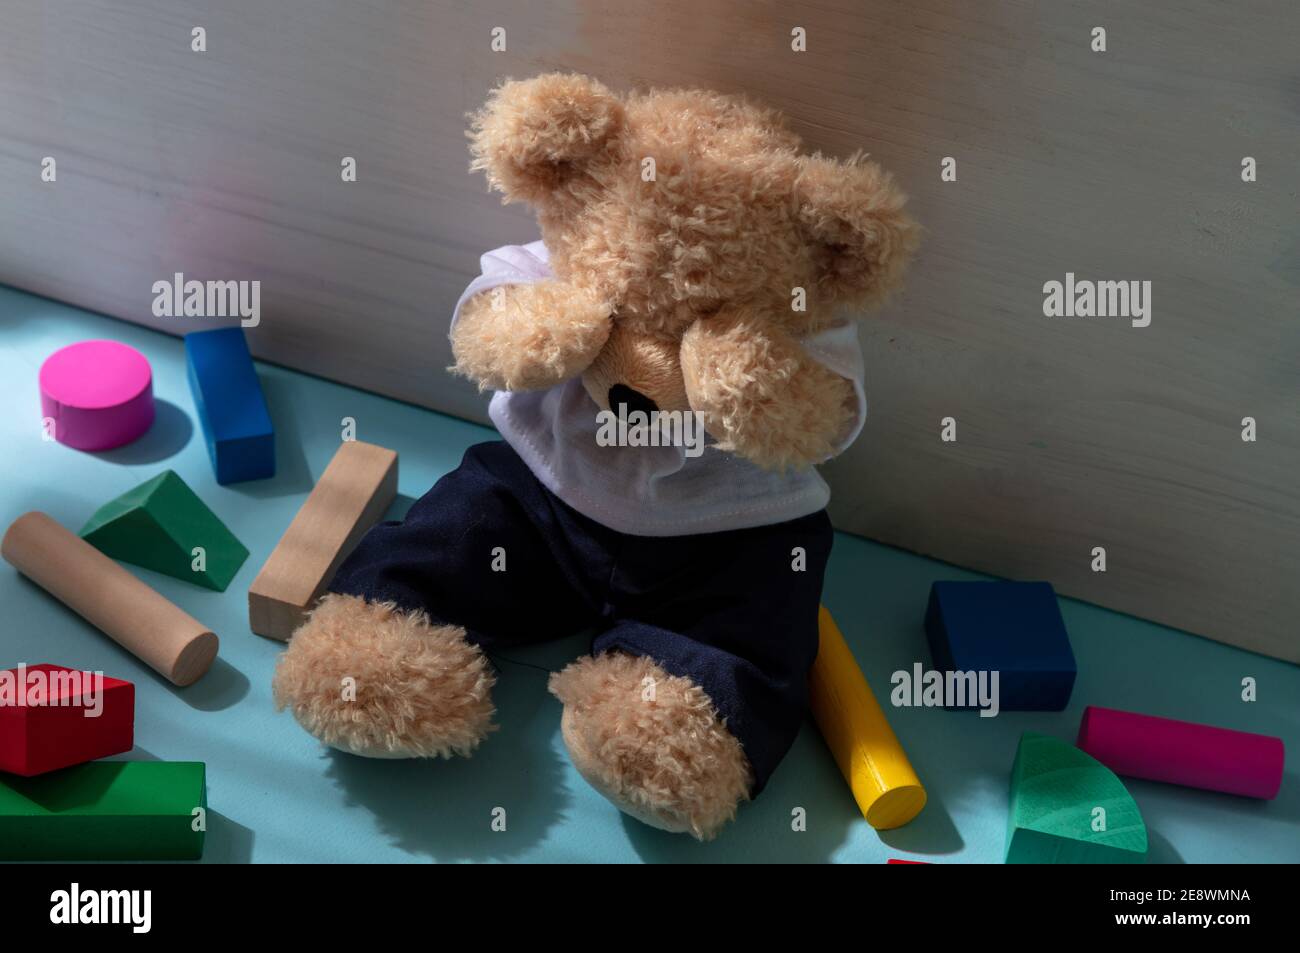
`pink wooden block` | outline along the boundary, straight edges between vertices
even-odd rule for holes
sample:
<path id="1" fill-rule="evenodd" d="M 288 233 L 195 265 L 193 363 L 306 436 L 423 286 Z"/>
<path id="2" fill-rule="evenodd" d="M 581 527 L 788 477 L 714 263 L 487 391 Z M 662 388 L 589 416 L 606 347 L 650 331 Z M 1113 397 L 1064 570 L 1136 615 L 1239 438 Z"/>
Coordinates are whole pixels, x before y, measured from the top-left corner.
<path id="1" fill-rule="evenodd" d="M 140 352 L 124 344 L 108 340 L 90 340 L 67 346 L 49 356 L 40 368 L 39 379 L 43 416 L 54 420 L 53 435 L 57 441 L 77 449 L 93 451 L 110 449 L 131 442 L 145 433 L 154 421 L 151 366 Z"/>
<path id="2" fill-rule="evenodd" d="M 1275 798 L 1282 782 L 1285 751 L 1280 738 L 1088 705 L 1083 714 L 1076 745 L 1118 774 L 1263 799 Z"/>

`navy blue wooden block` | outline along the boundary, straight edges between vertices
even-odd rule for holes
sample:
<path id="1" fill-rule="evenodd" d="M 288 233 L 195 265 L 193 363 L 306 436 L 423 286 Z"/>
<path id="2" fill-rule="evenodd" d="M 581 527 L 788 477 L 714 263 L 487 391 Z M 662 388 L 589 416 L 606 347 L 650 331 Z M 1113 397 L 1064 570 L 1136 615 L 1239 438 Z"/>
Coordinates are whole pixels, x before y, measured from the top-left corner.
<path id="1" fill-rule="evenodd" d="M 939 581 L 932 584 L 925 625 L 935 668 L 941 671 L 999 671 L 999 708 L 1012 711 L 1061 711 L 1067 706 L 1078 670 L 1052 585 L 1046 582 L 975 582 Z"/>
<path id="2" fill-rule="evenodd" d="M 272 477 L 275 472 L 274 434 L 271 420 L 241 326 L 187 334 L 185 338 L 188 378 L 218 484 L 226 484 Z"/>

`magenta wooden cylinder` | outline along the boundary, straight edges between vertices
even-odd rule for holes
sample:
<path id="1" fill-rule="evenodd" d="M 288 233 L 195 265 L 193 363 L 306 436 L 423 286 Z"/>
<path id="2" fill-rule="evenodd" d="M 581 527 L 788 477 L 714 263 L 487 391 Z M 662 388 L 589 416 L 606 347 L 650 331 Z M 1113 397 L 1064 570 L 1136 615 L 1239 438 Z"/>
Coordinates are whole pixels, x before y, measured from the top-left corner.
<path id="1" fill-rule="evenodd" d="M 1088 706 L 1083 714 L 1076 746 L 1121 775 L 1200 788 L 1254 798 L 1269 799 L 1276 797 L 1282 782 L 1285 752 L 1281 738 L 1094 706 Z"/>
<path id="2" fill-rule="evenodd" d="M 151 370 L 148 360 L 137 350 L 119 342 L 108 340 L 91 340 L 69 345 L 51 354 L 41 366 L 39 380 L 43 416 L 53 421 L 53 437 L 60 443 L 85 451 L 106 450 L 129 443 L 143 435 L 153 423 L 155 414 Z"/>

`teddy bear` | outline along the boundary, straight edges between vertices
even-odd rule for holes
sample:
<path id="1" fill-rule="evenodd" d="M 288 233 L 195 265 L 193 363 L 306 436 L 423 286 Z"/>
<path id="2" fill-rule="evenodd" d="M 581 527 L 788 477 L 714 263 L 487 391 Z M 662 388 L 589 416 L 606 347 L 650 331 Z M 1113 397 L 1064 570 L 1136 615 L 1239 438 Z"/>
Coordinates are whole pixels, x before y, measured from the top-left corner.
<path id="1" fill-rule="evenodd" d="M 456 372 L 492 392 L 488 413 L 504 439 L 476 445 L 403 518 L 370 528 L 276 664 L 275 701 L 324 744 L 368 758 L 424 758 L 471 754 L 492 730 L 493 651 L 591 631 L 591 652 L 549 677 L 549 690 L 561 701 L 560 732 L 578 774 L 619 809 L 652 826 L 709 840 L 768 783 L 806 716 L 822 583 L 833 535 L 825 509 L 830 493 L 814 466 L 848 447 L 864 421 L 863 361 L 852 316 L 878 304 L 899 286 L 919 233 L 891 176 L 859 154 L 843 161 L 808 153 L 776 112 L 740 97 L 696 90 L 650 90 L 619 95 L 588 76 L 555 73 L 501 84 L 470 121 L 471 164 L 507 202 L 524 202 L 535 211 L 541 241 L 489 251 L 454 312 L 450 333 Z M 667 441 L 597 440 L 602 418 L 658 420 L 691 415 L 708 439 L 695 450 Z M 344 678 L 355 679 L 355 697 L 341 697 Z"/>

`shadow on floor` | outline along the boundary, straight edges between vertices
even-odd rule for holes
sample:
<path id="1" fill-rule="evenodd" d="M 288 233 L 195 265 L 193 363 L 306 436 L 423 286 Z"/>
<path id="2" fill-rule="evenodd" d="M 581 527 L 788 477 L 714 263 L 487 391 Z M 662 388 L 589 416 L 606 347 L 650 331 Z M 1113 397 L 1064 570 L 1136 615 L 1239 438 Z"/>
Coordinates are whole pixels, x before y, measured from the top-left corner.
<path id="1" fill-rule="evenodd" d="M 511 670 L 502 672 L 494 692 L 499 727 L 470 758 L 390 761 L 362 758 L 330 750 L 327 776 L 343 790 L 349 803 L 370 809 L 382 834 L 398 849 L 440 861 L 469 860 L 507 860 L 536 846 L 553 826 L 562 822 L 570 798 L 564 782 L 564 763 L 552 744 L 560 715 L 559 704 L 545 692 L 543 673 Z"/>
<path id="2" fill-rule="evenodd" d="M 303 438 L 298 418 L 305 395 L 298 391 L 302 386 L 302 379 L 292 381 L 274 373 L 260 373 L 259 378 L 273 426 L 275 438 L 275 476 L 265 479 L 229 484 L 230 488 L 251 498 L 264 499 L 308 494 L 315 483 L 303 449 Z"/>
<path id="3" fill-rule="evenodd" d="M 155 399 L 155 419 L 149 430 L 137 440 L 122 446 L 92 454 L 97 457 L 108 462 L 127 466 L 158 463 L 174 456 L 186 447 L 192 436 L 194 428 L 190 418 L 180 407 L 168 401 Z"/>

